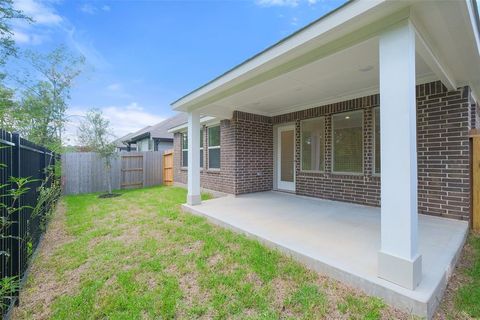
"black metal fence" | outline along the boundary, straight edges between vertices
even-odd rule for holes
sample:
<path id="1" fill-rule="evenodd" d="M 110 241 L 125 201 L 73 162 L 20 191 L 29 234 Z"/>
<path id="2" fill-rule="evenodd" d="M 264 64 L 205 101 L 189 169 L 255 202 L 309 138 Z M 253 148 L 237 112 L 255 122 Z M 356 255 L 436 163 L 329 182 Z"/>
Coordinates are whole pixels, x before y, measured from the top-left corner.
<path id="1" fill-rule="evenodd" d="M 1 230 L 2 234 L 0 242 L 0 279 L 14 277 L 19 281 L 23 278 L 28 266 L 28 258 L 38 245 L 44 229 L 42 225 L 43 215 L 51 209 L 45 206 L 39 210 L 35 210 L 39 196 L 40 187 L 47 181 L 47 187 L 52 183 L 52 179 L 47 179 L 48 168 L 55 165 L 56 157 L 54 153 L 47 149 L 22 138 L 18 134 L 5 131 L 0 129 L 0 188 L 1 200 L 5 205 L 0 208 L 0 212 L 2 220 Z M 17 188 L 18 184 L 13 181 L 11 177 L 22 178 L 29 178 L 26 187 L 26 192 L 19 197 L 19 201 L 13 201 L 13 197 L 9 195 L 9 190 Z M 3 301 L 3 305 L 17 302 L 18 290 L 15 290 L 14 298 Z M 13 212 L 5 207 L 21 209 Z M 10 223 L 5 224 L 9 219 Z"/>

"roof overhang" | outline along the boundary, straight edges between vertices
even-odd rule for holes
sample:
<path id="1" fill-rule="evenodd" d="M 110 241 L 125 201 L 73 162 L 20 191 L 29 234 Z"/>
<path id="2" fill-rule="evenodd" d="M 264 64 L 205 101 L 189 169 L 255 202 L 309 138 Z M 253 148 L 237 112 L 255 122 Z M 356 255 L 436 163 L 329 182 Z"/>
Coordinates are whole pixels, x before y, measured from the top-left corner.
<path id="1" fill-rule="evenodd" d="M 470 0 L 444 1 L 401 1 L 373 0 L 369 1 L 351 1 L 208 83 L 174 102 L 172 106 L 176 111 L 190 112 L 196 110 L 205 115 L 211 115 L 220 118 L 229 118 L 234 110 L 270 115 L 280 114 L 289 111 L 366 95 L 378 92 L 378 35 L 391 26 L 407 19 L 411 20 L 417 31 L 417 84 L 440 79 L 449 90 L 468 84 L 476 94 L 480 92 L 480 66 L 478 16 L 476 5 Z"/>
<path id="2" fill-rule="evenodd" d="M 136 141 L 148 138 L 150 138 L 150 132 L 145 132 L 139 135 L 130 137 L 129 140 L 125 141 L 128 143 L 136 142 Z"/>
<path id="3" fill-rule="evenodd" d="M 220 123 L 220 118 L 218 118 L 210 116 L 204 116 L 200 118 L 200 123 L 203 127 L 203 125 L 208 126 L 216 125 Z M 169 133 L 184 132 L 187 130 L 188 124 L 189 123 L 185 123 L 178 126 L 172 128 L 168 130 Z"/>
<path id="4" fill-rule="evenodd" d="M 173 137 L 171 138 L 157 137 L 153 137 L 151 138 L 155 141 L 164 142 L 173 142 Z"/>

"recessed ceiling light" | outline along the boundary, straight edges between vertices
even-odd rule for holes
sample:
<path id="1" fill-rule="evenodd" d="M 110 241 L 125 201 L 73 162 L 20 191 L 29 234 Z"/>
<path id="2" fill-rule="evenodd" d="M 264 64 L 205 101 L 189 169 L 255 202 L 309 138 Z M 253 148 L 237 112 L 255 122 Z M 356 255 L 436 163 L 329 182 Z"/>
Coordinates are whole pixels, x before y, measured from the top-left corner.
<path id="1" fill-rule="evenodd" d="M 369 65 L 367 66 L 366 66 L 362 68 L 359 69 L 360 72 L 367 72 L 372 70 L 373 68 L 373 66 Z"/>
<path id="2" fill-rule="evenodd" d="M 350 116 L 345 116 L 345 119 L 350 119 Z"/>

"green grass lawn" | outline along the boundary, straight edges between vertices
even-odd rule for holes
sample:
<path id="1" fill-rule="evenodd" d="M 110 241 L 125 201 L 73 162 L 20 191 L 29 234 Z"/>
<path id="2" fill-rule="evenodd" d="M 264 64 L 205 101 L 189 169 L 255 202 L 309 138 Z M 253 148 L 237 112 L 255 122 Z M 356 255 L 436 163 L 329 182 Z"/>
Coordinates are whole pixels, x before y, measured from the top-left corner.
<path id="1" fill-rule="evenodd" d="M 480 235 L 472 233 L 470 235 L 455 273 L 451 279 L 441 307 L 437 319 L 480 319 Z"/>
<path id="2" fill-rule="evenodd" d="M 179 206 L 187 195 L 183 188 L 158 187 L 124 192 L 119 198 L 98 199 L 96 195 L 69 196 L 64 198 L 49 228 L 39 254 L 34 261 L 31 273 L 21 297 L 21 306 L 14 311 L 14 319 L 225 319 L 300 319 L 333 319 L 408 319 L 412 317 L 386 306 L 380 299 L 368 297 L 337 282 L 308 270 L 291 259 L 248 238 L 210 224 L 205 219 L 182 212 Z"/>

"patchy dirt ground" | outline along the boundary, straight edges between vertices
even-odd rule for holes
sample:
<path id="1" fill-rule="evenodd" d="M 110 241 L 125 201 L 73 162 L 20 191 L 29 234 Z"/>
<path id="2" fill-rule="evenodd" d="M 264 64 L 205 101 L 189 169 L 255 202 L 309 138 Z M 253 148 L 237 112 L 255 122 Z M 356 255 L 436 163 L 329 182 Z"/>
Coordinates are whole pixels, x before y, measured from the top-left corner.
<path id="1" fill-rule="evenodd" d="M 73 294 L 79 286 L 79 278 L 78 273 L 69 273 L 67 276 L 68 285 L 64 285 L 58 280 L 58 276 L 54 269 L 45 268 L 43 262 L 52 258 L 57 249 L 73 240 L 73 237 L 67 234 L 65 226 L 65 213 L 66 207 L 64 202 L 60 202 L 57 207 L 54 217 L 50 223 L 41 243 L 38 253 L 31 267 L 26 286 L 21 292 L 20 299 L 21 306 L 15 309 L 13 315 L 13 319 L 20 319 L 29 318 L 41 320 L 48 319 L 51 313 L 50 307 L 55 299 L 63 295 Z"/>

